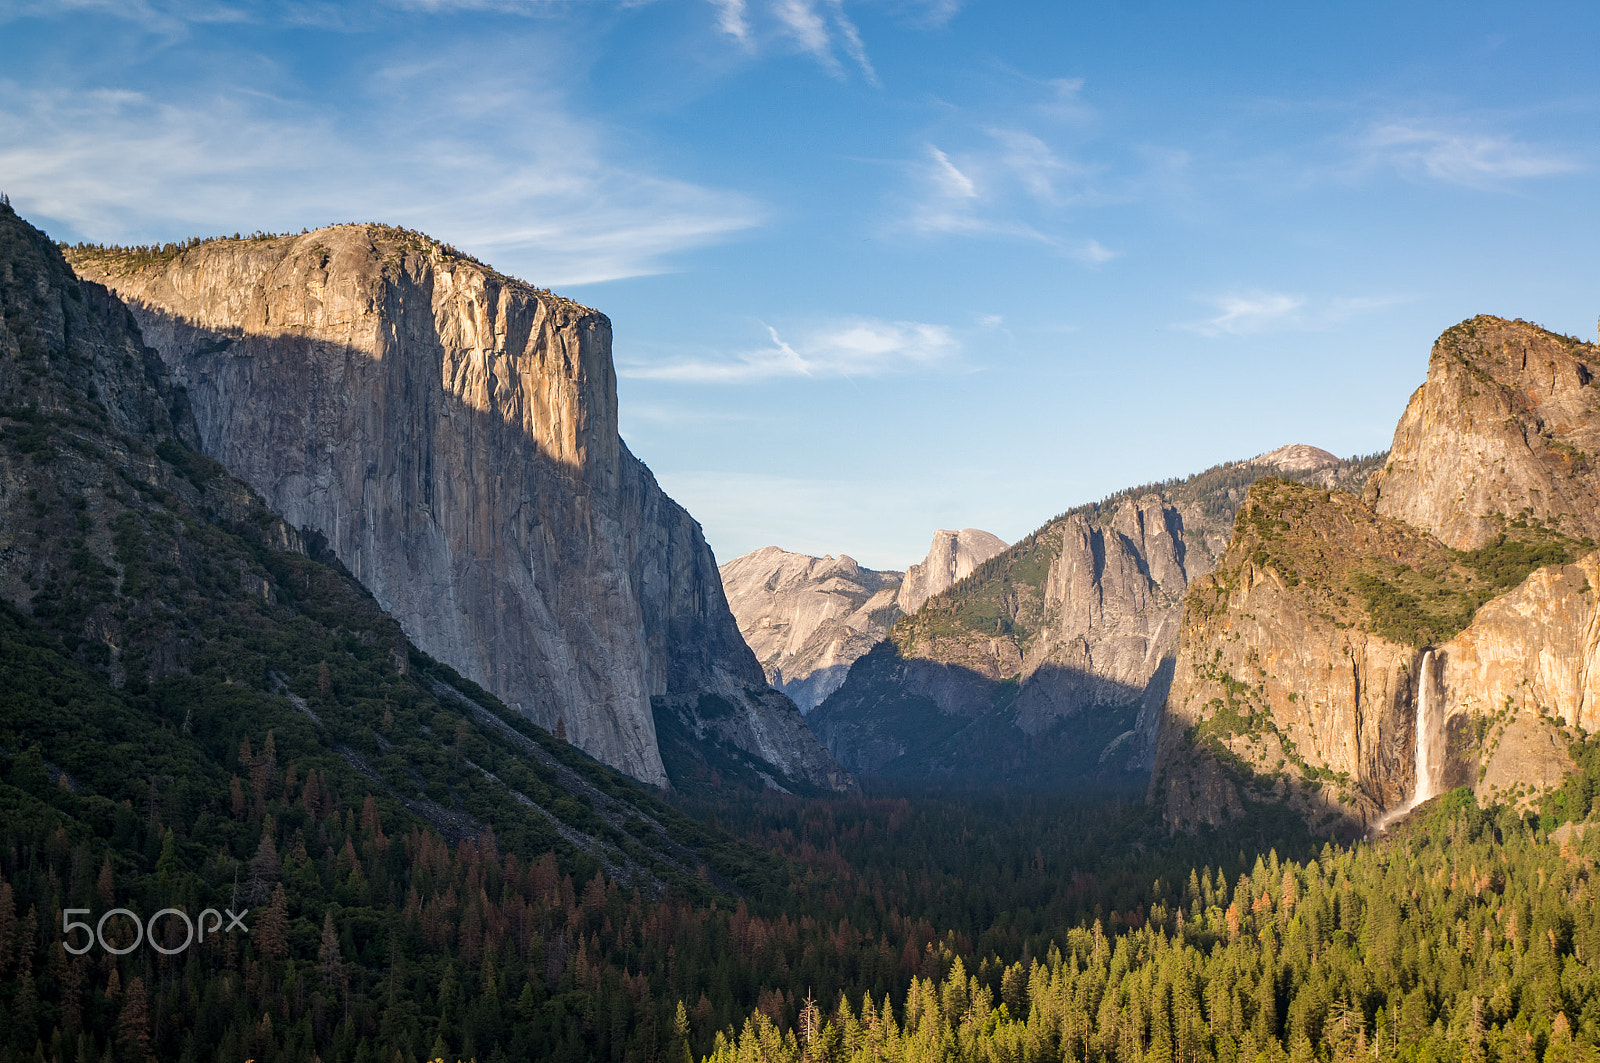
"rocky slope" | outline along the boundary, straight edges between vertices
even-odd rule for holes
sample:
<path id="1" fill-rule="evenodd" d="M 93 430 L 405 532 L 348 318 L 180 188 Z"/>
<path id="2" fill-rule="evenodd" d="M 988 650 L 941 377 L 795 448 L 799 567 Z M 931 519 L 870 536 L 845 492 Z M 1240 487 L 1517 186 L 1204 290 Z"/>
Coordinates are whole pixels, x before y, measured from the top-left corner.
<path id="1" fill-rule="evenodd" d="M 823 787 L 846 783 L 787 699 L 773 693 L 729 614 L 711 553 L 693 519 L 666 495 L 618 437 L 610 322 L 596 311 L 513 280 L 413 232 L 368 225 L 334 227 L 296 236 L 208 241 L 148 254 L 80 247 L 71 256 L 76 269 L 122 295 L 177 383 L 187 389 L 205 451 L 256 489 L 293 524 L 315 530 L 421 648 L 491 690 L 524 715 L 636 778 L 664 786 L 668 781 L 657 725 L 731 744 L 758 776 Z M 716 698 L 716 712 L 699 711 L 706 697 Z M 693 741 L 673 746 L 694 755 Z"/>
<path id="2" fill-rule="evenodd" d="M 1172 672 L 1183 599 L 1192 581 L 1210 571 L 1225 548 L 1234 513 L 1250 482 L 1275 472 L 1358 488 L 1374 462 L 1351 463 L 1298 444 L 1187 478 L 1123 491 L 1099 503 L 1071 510 L 975 569 L 970 576 L 895 624 L 888 641 L 857 662 L 843 685 L 809 719 L 820 737 L 849 770 L 910 781 L 997 782 L 1025 785 L 1083 785 L 1140 780 L 1151 762 L 1159 713 Z"/>
<path id="3" fill-rule="evenodd" d="M 1566 749 L 1574 728 L 1600 723 L 1591 665 L 1600 653 L 1600 614 L 1594 601 L 1600 566 L 1590 535 L 1600 504 L 1579 446 L 1600 429 L 1586 386 L 1600 350 L 1520 323 L 1480 317 L 1446 332 L 1433 349 L 1427 383 L 1414 395 L 1399 425 L 1387 467 L 1369 482 L 1364 503 L 1342 494 L 1271 481 L 1253 487 L 1221 565 L 1192 590 L 1184 615 L 1176 671 L 1161 728 L 1150 792 L 1175 829 L 1227 823 L 1251 801 L 1285 800 L 1320 830 L 1350 834 L 1373 829 L 1428 797 L 1457 786 L 1473 786 L 1481 796 L 1526 799 L 1558 782 L 1573 766 Z"/>
<path id="4" fill-rule="evenodd" d="M 769 681 L 807 713 L 841 685 L 852 663 L 885 638 L 890 627 L 904 612 L 915 611 L 928 596 L 941 592 L 1007 547 L 997 536 L 974 528 L 957 531 L 936 530 L 926 558 L 906 573 L 865 569 L 847 555 L 818 558 L 768 546 L 735 559 L 720 568 L 724 588 L 741 633 L 761 662 Z"/>

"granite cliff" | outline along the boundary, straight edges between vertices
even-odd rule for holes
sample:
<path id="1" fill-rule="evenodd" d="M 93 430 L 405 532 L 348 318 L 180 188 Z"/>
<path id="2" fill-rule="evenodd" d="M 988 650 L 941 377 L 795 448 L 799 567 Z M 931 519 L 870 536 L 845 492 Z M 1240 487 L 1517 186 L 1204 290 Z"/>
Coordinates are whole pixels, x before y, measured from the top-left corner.
<path id="1" fill-rule="evenodd" d="M 1191 583 L 1212 569 L 1226 546 L 1234 512 L 1251 482 L 1272 472 L 1359 489 L 1374 461 L 1344 462 L 1318 449 L 1296 444 L 1246 462 L 1232 463 L 1180 480 L 1134 488 L 1064 514 L 990 560 L 895 624 L 888 639 L 854 664 L 843 686 L 810 715 L 813 728 L 848 770 L 909 781 L 944 781 L 963 784 L 1068 785 L 1133 784 L 1147 773 L 1177 646 L 1183 599 Z"/>
<path id="2" fill-rule="evenodd" d="M 950 531 L 936 530 L 926 558 L 905 573 L 865 569 L 847 555 L 819 558 L 766 547 L 734 559 L 720 568 L 724 588 L 741 632 L 761 662 L 769 681 L 807 713 L 841 685 L 852 663 L 885 638 L 891 625 L 905 612 L 916 610 L 929 595 L 940 593 L 1007 546 L 999 537 L 977 529 Z"/>
<path id="3" fill-rule="evenodd" d="M 1253 487 L 1220 566 L 1194 587 L 1186 604 L 1175 673 L 1161 726 L 1150 792 L 1175 830 L 1227 823 L 1253 801 L 1286 801 L 1320 831 L 1349 834 L 1376 829 L 1429 798 L 1457 786 L 1472 786 L 1481 797 L 1524 801 L 1560 782 L 1573 765 L 1566 749 L 1575 732 L 1600 723 L 1592 666 L 1600 659 L 1600 621 L 1595 600 L 1600 568 L 1591 533 L 1600 519 L 1600 497 L 1583 448 L 1600 432 L 1600 406 L 1588 390 L 1600 350 L 1521 322 L 1479 317 L 1445 332 L 1432 350 L 1427 382 L 1411 397 L 1384 469 L 1370 479 L 1363 498 L 1270 480 Z"/>
<path id="4" fill-rule="evenodd" d="M 420 652 L 314 535 L 304 536 L 267 507 L 256 491 L 201 454 L 189 406 L 127 308 L 106 287 L 76 278 L 57 247 L 0 199 L 0 685 L 4 690 L 7 826 L 43 823 L 97 846 L 121 869 L 140 867 L 145 843 L 109 815 L 120 807 L 146 809 L 144 838 L 175 845 L 187 898 L 257 902 L 281 866 L 218 874 L 209 854 L 230 851 L 245 824 L 283 824 L 277 844 L 287 858 L 291 841 L 358 808 L 399 836 L 426 827 L 453 841 L 486 836 L 529 859 L 548 852 L 578 874 L 602 871 L 651 893 L 667 885 L 689 897 L 728 888 L 695 846 L 727 869 L 728 842 L 649 795 L 641 787 L 532 725 L 487 693 Z"/>
<path id="5" fill-rule="evenodd" d="M 295 526 L 314 529 L 422 649 L 484 686 L 535 722 L 642 781 L 668 784 L 658 725 L 691 737 L 672 746 L 690 758 L 706 740 L 731 746 L 726 755 L 775 785 L 848 785 L 786 697 L 771 691 L 727 608 L 714 560 L 695 521 L 665 494 L 618 437 L 610 322 L 596 311 L 507 277 L 417 233 L 375 225 L 347 225 L 291 236 L 194 242 L 151 255 L 83 247 L 70 253 L 76 269 L 120 294 L 191 403 L 204 451 L 254 488 Z"/>

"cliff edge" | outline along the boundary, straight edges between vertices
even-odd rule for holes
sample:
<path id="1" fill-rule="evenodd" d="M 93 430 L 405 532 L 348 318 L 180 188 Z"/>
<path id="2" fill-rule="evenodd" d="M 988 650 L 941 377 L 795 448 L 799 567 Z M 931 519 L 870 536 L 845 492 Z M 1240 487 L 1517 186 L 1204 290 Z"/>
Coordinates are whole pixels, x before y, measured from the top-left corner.
<path id="1" fill-rule="evenodd" d="M 146 253 L 90 248 L 70 249 L 73 267 L 121 295 L 192 405 L 205 451 L 254 487 L 289 522 L 316 530 L 419 647 L 494 692 L 516 710 L 641 781 L 668 784 L 657 735 L 657 713 L 690 714 L 705 695 L 729 707 L 717 736 L 765 762 L 765 773 L 827 788 L 845 781 L 787 699 L 771 696 L 761 669 L 738 633 L 701 530 L 619 439 L 610 324 L 604 314 L 502 275 L 417 233 L 376 225 L 343 225 L 292 236 L 207 241 Z"/>

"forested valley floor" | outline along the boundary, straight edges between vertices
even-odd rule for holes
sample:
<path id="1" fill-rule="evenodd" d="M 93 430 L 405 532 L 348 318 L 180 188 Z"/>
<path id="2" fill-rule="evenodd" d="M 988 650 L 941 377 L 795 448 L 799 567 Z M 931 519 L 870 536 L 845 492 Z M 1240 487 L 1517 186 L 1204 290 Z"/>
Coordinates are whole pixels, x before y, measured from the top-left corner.
<path id="1" fill-rule="evenodd" d="M 175 824 L 156 797 L 106 808 L 99 835 L 34 752 L 6 747 L 0 835 L 0 1059 L 69 1061 L 170 1059 L 339 1060 L 509 1059 L 723 1061 L 968 1060 L 1587 1059 L 1600 1039 L 1600 913 L 1593 882 L 1600 832 L 1567 825 L 1586 818 L 1600 779 L 1600 744 L 1580 750 L 1585 770 L 1536 812 L 1478 808 L 1465 790 L 1435 801 L 1383 839 L 1346 848 L 1315 842 L 1285 818 L 1260 813 L 1226 835 L 1169 838 L 1138 801 L 1098 804 L 1046 796 L 927 795 L 682 801 L 733 874 L 697 891 L 624 885 L 569 853 L 518 853 L 488 832 L 454 846 L 427 827 L 387 827 L 383 800 L 336 789 L 281 763 L 266 732 L 229 749 L 235 799 L 223 811 Z M 61 910 L 200 906 L 252 899 L 251 930 L 168 958 L 144 948 L 122 957 L 64 952 Z"/>

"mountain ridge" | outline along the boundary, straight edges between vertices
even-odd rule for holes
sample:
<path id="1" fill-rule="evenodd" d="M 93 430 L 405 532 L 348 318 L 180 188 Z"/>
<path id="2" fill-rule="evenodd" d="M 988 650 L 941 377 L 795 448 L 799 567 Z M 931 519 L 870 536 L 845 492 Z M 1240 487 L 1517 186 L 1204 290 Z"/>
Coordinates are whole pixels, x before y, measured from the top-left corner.
<path id="1" fill-rule="evenodd" d="M 1209 570 L 1225 548 L 1234 512 L 1248 484 L 1275 469 L 1255 459 L 1221 465 L 1190 476 L 1130 488 L 1063 512 L 894 624 L 887 648 L 860 658 L 839 690 L 810 716 L 813 727 L 843 765 L 860 774 L 888 773 L 898 781 L 1016 776 L 1019 785 L 1129 786 L 1148 768 L 1174 656 L 1184 596 L 1191 581 Z M 1343 461 L 1302 444 L 1272 452 L 1302 465 L 1301 478 L 1358 489 L 1377 461 L 1372 457 Z M 955 735 L 970 743 L 978 718 L 986 721 L 988 755 L 1007 767 L 966 759 Z"/>
<path id="2" fill-rule="evenodd" d="M 794 699 L 803 712 L 809 712 L 842 684 L 851 665 L 883 638 L 912 601 L 916 605 L 970 573 L 976 565 L 1006 548 L 998 537 L 977 529 L 950 530 L 935 530 L 926 557 L 905 572 L 866 570 L 848 555 L 816 557 L 767 546 L 734 559 L 718 569 L 741 633 L 760 661 L 769 681 Z"/>

